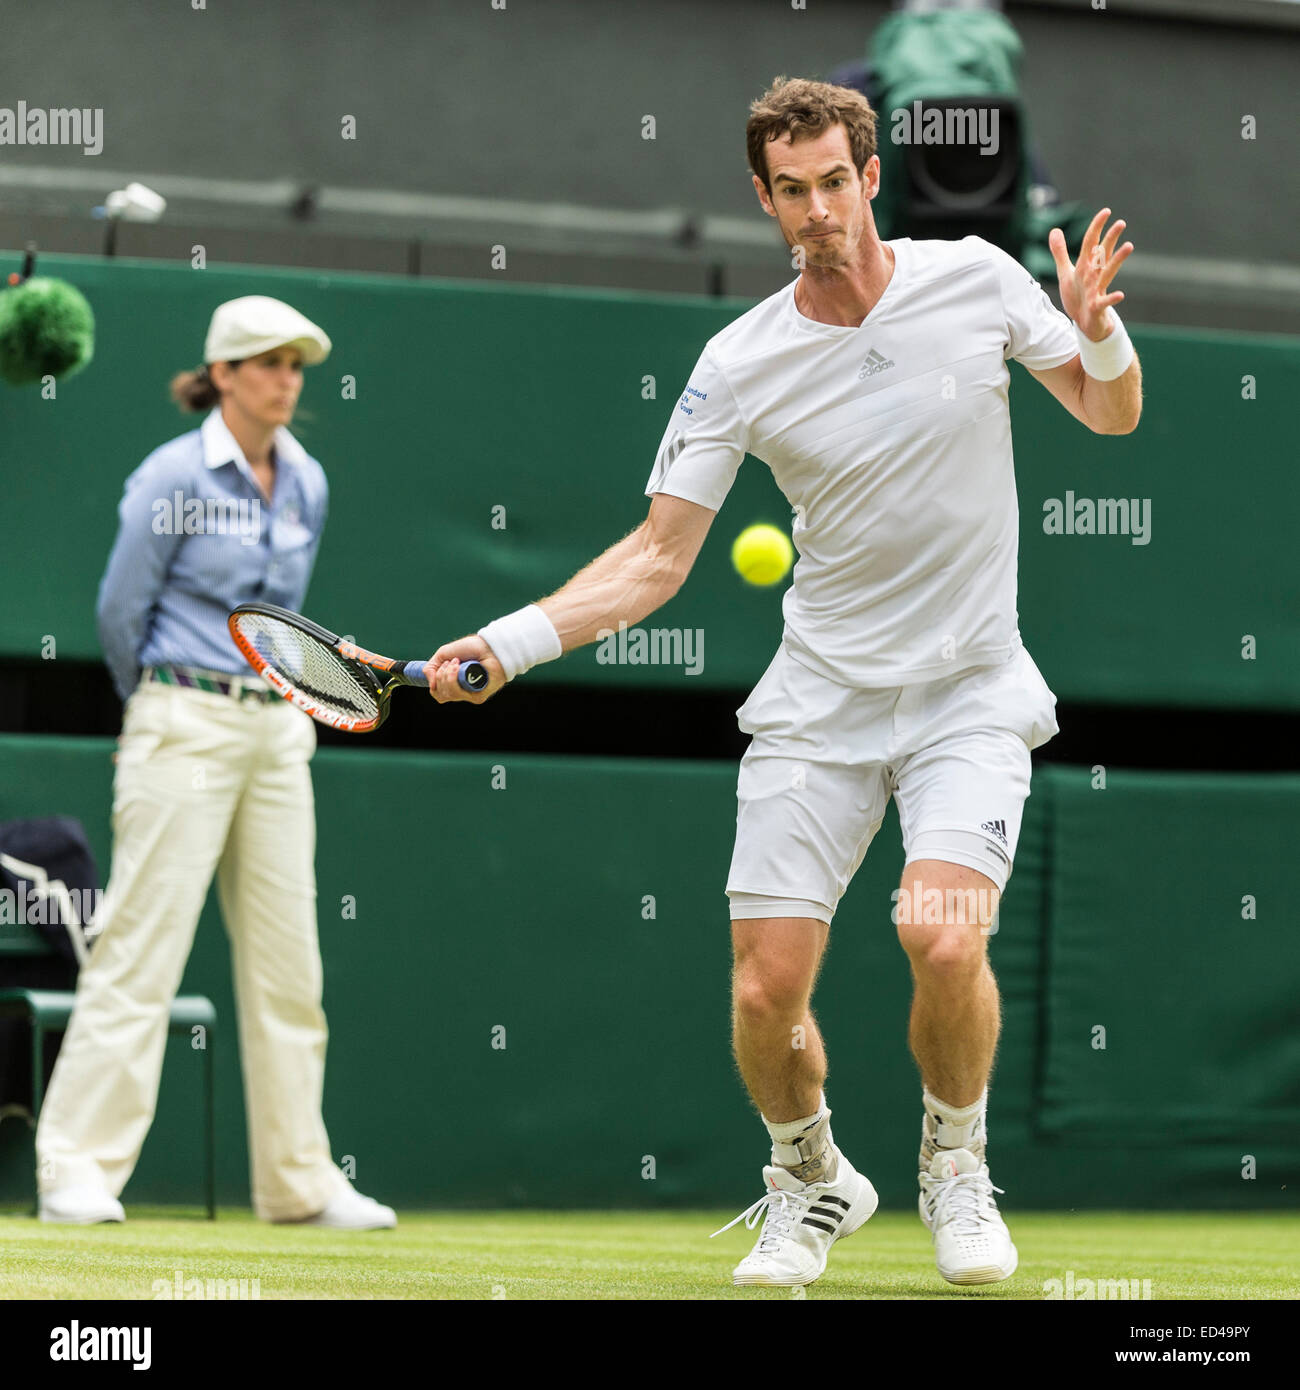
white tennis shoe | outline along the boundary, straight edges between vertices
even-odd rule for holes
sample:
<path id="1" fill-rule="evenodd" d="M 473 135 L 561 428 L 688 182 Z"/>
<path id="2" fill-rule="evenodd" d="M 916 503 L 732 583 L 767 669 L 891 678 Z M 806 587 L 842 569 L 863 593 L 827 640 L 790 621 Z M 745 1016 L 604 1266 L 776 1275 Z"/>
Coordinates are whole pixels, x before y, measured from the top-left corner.
<path id="1" fill-rule="evenodd" d="M 333 1198 L 325 1209 L 300 1224 L 354 1230 L 396 1228 L 397 1220 L 393 1209 L 352 1190 L 350 1186 Z"/>
<path id="2" fill-rule="evenodd" d="M 125 1220 L 124 1210 L 120 1202 L 101 1187 L 87 1184 L 62 1188 L 39 1196 L 39 1218 L 42 1222 L 79 1225 L 86 1225 L 110 1222 L 121 1222 Z"/>
<path id="3" fill-rule="evenodd" d="M 733 1281 L 736 1286 L 755 1285 L 786 1287 L 810 1284 L 823 1274 L 831 1245 L 856 1231 L 874 1214 L 879 1200 L 873 1185 L 837 1149 L 839 1165 L 834 1182 L 803 1183 L 784 1168 L 768 1166 L 763 1169 L 767 1190 L 759 1200 L 713 1235 L 717 1236 L 743 1220 L 751 1231 L 765 1210 L 764 1226 L 752 1251 L 734 1270 Z"/>
<path id="4" fill-rule="evenodd" d="M 938 1271 L 950 1284 L 969 1285 L 990 1283 L 1010 1278 L 1018 1265 L 1018 1254 L 992 1194 L 1001 1191 L 990 1182 L 988 1166 L 966 1148 L 942 1150 L 935 1154 L 928 1171 L 919 1172 L 919 1209 L 922 1222 L 931 1230 Z"/>

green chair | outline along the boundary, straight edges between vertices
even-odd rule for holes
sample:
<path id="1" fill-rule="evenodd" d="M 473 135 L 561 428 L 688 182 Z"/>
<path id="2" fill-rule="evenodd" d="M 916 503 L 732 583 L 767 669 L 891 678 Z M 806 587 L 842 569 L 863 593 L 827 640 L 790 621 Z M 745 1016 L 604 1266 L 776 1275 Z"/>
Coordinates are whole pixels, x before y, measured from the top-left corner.
<path id="1" fill-rule="evenodd" d="M 0 1018 L 26 1018 L 30 1024 L 32 1048 L 32 1124 L 38 1119 L 44 1091 L 45 1034 L 66 1030 L 76 997 L 74 991 L 37 988 L 0 988 Z M 176 996 L 170 1008 L 169 1033 L 187 1032 L 195 1026 L 205 1027 L 204 1070 L 205 1162 L 204 1187 L 208 1217 L 215 1220 L 215 1132 L 214 1047 L 216 1012 L 211 1000 L 199 995 Z M 39 957 L 53 954 L 46 940 L 29 924 L 3 923 L 0 927 L 0 957 Z M 40 1210 L 38 1196 L 34 1210 Z"/>

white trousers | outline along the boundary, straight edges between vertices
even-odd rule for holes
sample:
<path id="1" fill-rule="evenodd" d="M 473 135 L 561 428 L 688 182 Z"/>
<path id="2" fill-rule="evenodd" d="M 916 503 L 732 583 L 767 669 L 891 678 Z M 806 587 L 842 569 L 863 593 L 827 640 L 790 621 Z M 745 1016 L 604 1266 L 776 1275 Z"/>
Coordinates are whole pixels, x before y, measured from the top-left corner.
<path id="1" fill-rule="evenodd" d="M 347 1181 L 333 1163 L 321 1112 L 327 1034 L 316 918 L 314 801 L 308 765 L 317 744 L 312 720 L 280 699 L 266 704 L 186 688 L 143 683 L 127 702 L 114 782 L 112 867 L 98 922 L 103 926 L 79 978 L 75 1007 L 40 1115 L 36 1141 L 39 1190 L 90 1183 L 118 1197 L 133 1172 L 155 1113 L 171 1002 L 177 992 L 214 871 L 231 952 L 249 1138 L 252 1202 L 257 1216 L 278 1221 L 305 1218 L 323 1209 Z"/>

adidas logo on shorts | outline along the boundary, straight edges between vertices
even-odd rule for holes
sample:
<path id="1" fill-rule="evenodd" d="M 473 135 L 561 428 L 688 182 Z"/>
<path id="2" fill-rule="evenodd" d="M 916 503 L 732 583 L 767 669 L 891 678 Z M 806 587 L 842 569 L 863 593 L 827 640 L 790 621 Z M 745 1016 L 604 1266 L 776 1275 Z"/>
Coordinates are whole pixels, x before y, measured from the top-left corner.
<path id="1" fill-rule="evenodd" d="M 994 835 L 1005 847 L 1007 844 L 1006 827 L 1005 820 L 998 819 L 986 822 L 981 824 L 980 829 Z"/>

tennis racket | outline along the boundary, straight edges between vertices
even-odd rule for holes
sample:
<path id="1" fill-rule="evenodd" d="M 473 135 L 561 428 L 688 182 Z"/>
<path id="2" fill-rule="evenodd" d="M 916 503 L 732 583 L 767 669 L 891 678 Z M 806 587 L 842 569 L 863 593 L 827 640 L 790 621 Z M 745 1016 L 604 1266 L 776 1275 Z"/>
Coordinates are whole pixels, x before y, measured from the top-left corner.
<path id="1" fill-rule="evenodd" d="M 428 687 L 424 661 L 403 662 L 379 656 L 341 638 L 298 614 L 271 604 L 252 602 L 239 605 L 228 617 L 228 626 L 235 643 L 254 670 L 282 696 L 320 723 L 348 732 L 361 733 L 376 730 L 387 718 L 392 690 L 402 686 Z M 485 689 L 490 678 L 482 662 L 461 660 L 457 682 L 470 693 Z"/>

